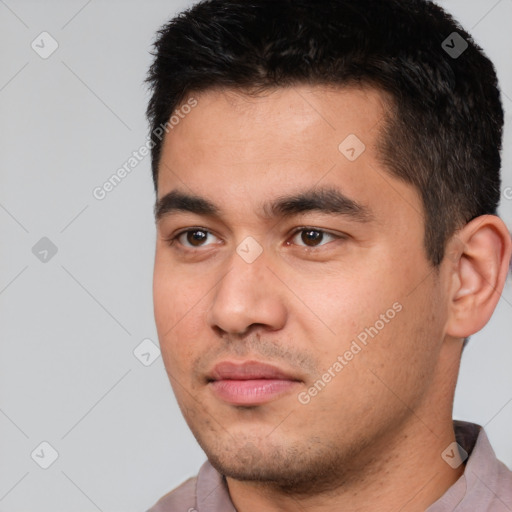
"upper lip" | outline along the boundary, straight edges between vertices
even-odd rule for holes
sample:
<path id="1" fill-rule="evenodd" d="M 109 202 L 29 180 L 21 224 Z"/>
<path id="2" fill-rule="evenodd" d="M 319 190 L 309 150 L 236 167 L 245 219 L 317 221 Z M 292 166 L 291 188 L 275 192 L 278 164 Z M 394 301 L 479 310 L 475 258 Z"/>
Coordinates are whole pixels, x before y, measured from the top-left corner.
<path id="1" fill-rule="evenodd" d="M 299 380 L 289 373 L 275 366 L 269 364 L 256 361 L 235 362 L 231 361 L 222 361 L 215 365 L 210 373 L 207 377 L 209 381 L 226 380 L 245 380 L 262 379 Z"/>

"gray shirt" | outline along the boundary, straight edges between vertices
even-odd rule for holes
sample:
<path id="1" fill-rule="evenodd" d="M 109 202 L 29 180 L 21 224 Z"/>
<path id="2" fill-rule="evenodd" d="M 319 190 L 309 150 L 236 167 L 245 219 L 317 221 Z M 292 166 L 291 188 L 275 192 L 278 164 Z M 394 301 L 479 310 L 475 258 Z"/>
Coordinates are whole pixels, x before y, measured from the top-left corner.
<path id="1" fill-rule="evenodd" d="M 496 457 L 483 428 L 471 423 L 455 421 L 454 426 L 457 443 L 469 454 L 463 475 L 450 487 L 442 497 L 430 506 L 425 512 L 512 512 L 512 472 L 501 462 Z M 158 501 L 148 512 L 236 512 L 230 498 L 225 478 L 207 461 L 202 466 L 197 476 L 189 479 Z"/>

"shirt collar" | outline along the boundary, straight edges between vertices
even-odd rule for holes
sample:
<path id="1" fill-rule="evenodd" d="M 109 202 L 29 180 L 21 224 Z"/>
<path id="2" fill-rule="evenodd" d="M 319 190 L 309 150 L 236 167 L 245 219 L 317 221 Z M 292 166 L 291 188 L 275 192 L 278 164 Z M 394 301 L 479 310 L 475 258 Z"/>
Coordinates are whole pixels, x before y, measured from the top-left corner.
<path id="1" fill-rule="evenodd" d="M 471 423 L 459 421 L 454 421 L 454 426 L 457 443 L 470 455 L 466 462 L 464 473 L 445 493 L 440 499 L 427 508 L 426 512 L 448 512 L 456 509 L 460 511 L 487 510 L 489 505 L 495 500 L 500 501 L 498 486 L 500 478 L 499 474 L 503 472 L 504 466 L 496 457 L 495 453 L 484 430 L 481 426 Z"/>

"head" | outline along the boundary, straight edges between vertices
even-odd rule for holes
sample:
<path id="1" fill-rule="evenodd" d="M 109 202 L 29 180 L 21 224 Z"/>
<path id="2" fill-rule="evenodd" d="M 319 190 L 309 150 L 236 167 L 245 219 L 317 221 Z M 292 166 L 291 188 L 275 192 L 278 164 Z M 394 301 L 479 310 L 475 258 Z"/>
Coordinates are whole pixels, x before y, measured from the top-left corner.
<path id="1" fill-rule="evenodd" d="M 166 369 L 186 421 L 214 466 L 232 478 L 267 481 L 295 488 L 313 480 L 325 481 L 333 466 L 363 467 L 379 449 L 391 446 L 420 413 L 433 424 L 449 420 L 463 340 L 486 324 L 499 298 L 510 257 L 510 236 L 496 213 L 500 188 L 500 156 L 503 115 L 494 67 L 471 38 L 444 10 L 426 0 L 212 0 L 199 3 L 169 22 L 159 31 L 154 62 L 148 77 L 153 93 L 147 110 L 151 125 L 153 177 L 156 191 L 157 241 L 154 280 L 155 317 Z M 259 401 L 224 385 L 232 366 L 221 363 L 265 362 L 278 369 L 280 375 Z M 469 45 L 457 58 L 446 50 L 446 39 L 454 47 L 453 31 Z"/>

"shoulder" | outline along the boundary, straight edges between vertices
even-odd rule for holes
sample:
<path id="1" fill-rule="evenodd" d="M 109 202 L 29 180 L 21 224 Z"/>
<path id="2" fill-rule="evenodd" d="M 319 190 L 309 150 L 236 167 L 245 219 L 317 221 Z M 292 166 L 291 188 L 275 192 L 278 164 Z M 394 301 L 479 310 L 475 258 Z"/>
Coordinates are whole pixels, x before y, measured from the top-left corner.
<path id="1" fill-rule="evenodd" d="M 158 502 L 146 512 L 172 512 L 176 511 L 185 512 L 195 512 L 197 476 L 190 478 L 181 484 L 176 488 L 158 500 Z"/>
<path id="2" fill-rule="evenodd" d="M 188 479 L 172 491 L 164 496 L 151 508 L 146 512 L 200 512 L 199 509 L 204 512 L 207 510 L 211 511 L 220 512 L 236 511 L 230 499 L 229 492 L 224 477 L 206 460 L 199 470 L 197 476 Z"/>
<path id="3" fill-rule="evenodd" d="M 483 427 L 471 424 L 466 424 L 468 431 L 472 430 L 478 434 L 474 448 L 470 442 L 466 451 L 470 454 L 467 463 L 464 474 L 464 478 L 466 486 L 464 499 L 462 501 L 467 508 L 463 507 L 459 510 L 483 510 L 497 512 L 506 512 L 512 510 L 512 471 L 502 462 L 497 458 Z M 475 437 L 474 432 L 470 437 Z"/>
<path id="4" fill-rule="evenodd" d="M 501 506 L 505 505 L 506 510 L 512 510 L 512 472 L 502 461 L 497 461 L 496 466 L 496 472 L 495 483 L 491 489 L 494 495 L 495 502 L 500 502 L 499 505 Z"/>

